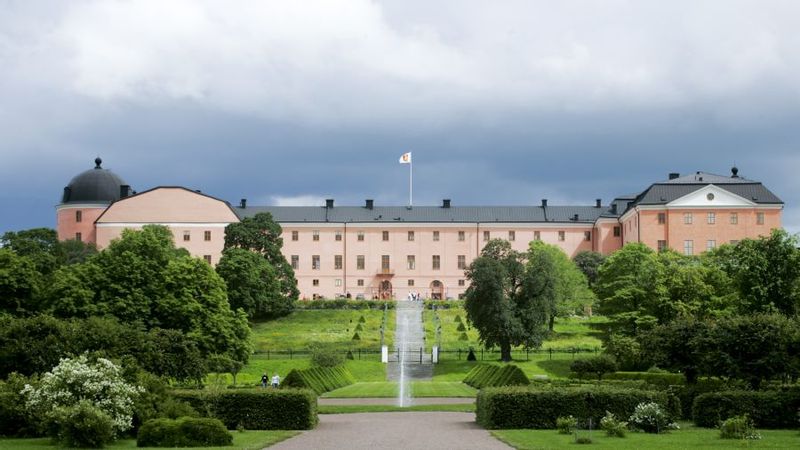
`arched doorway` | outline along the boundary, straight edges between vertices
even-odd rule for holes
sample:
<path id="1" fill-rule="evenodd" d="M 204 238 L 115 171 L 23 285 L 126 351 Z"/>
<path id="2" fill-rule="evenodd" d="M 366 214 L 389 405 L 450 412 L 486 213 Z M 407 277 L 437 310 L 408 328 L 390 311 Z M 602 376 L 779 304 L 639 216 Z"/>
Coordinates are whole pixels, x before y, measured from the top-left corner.
<path id="1" fill-rule="evenodd" d="M 439 280 L 435 280 L 431 282 L 430 286 L 431 298 L 437 300 L 441 300 L 443 297 L 444 286 Z"/>
<path id="2" fill-rule="evenodd" d="M 380 283 L 379 291 L 380 289 L 380 298 L 383 299 L 390 299 L 393 297 L 392 290 L 392 285 L 390 281 L 386 280 L 385 280 Z"/>

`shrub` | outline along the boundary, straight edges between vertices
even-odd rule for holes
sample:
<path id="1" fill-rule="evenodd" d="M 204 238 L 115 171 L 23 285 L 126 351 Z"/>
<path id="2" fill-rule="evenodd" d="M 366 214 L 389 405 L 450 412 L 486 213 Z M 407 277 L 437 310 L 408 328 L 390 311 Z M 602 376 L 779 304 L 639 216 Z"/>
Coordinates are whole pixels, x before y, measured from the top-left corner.
<path id="1" fill-rule="evenodd" d="M 358 320 L 359 324 L 367 323 L 366 322 L 365 316 L 361 315 Z"/>
<path id="2" fill-rule="evenodd" d="M 363 331 L 363 327 L 361 323 L 358 323 L 354 330 L 354 331 L 358 332 L 359 331 Z"/>
<path id="3" fill-rule="evenodd" d="M 326 349 L 316 346 L 315 346 L 310 349 L 310 360 L 311 366 L 318 367 L 335 367 L 344 364 L 344 359 L 341 354 L 333 350 Z"/>
<path id="4" fill-rule="evenodd" d="M 457 331 L 461 332 L 465 332 L 466 330 L 466 328 L 463 323 L 459 322 L 458 326 L 456 328 Z"/>
<path id="5" fill-rule="evenodd" d="M 571 416 L 561 417 L 557 418 L 556 423 L 556 427 L 559 434 L 571 434 L 577 427 L 577 419 L 570 415 Z"/>
<path id="6" fill-rule="evenodd" d="M 576 360 L 571 364 L 570 369 L 577 374 L 579 378 L 583 378 L 584 374 L 590 373 L 595 374 L 600 381 L 605 373 L 616 372 L 617 366 L 613 358 L 605 355 L 595 357 L 586 359 L 580 359 Z"/>
<path id="7" fill-rule="evenodd" d="M 50 425 L 54 432 L 54 437 L 62 446 L 80 448 L 101 448 L 114 439 L 114 422 L 109 415 L 88 401 L 81 401 L 73 406 L 55 408 L 50 415 Z"/>
<path id="8" fill-rule="evenodd" d="M 649 372 L 619 372 L 609 373 L 603 377 L 607 380 L 640 380 L 653 385 L 664 388 L 674 385 L 683 385 L 685 382 L 685 377 L 681 374 L 662 372 Z"/>
<path id="9" fill-rule="evenodd" d="M 461 341 L 467 341 L 469 340 L 468 335 L 464 332 L 462 332 L 459 337 L 458 340 Z"/>
<path id="10" fill-rule="evenodd" d="M 481 364 L 476 366 L 468 373 L 463 382 L 475 388 L 480 389 L 487 387 L 526 385 L 530 384 L 529 380 L 522 370 L 518 367 L 514 365 L 505 365 Z"/>
<path id="11" fill-rule="evenodd" d="M 476 361 L 477 359 L 475 355 L 474 351 L 471 347 L 470 349 L 466 359 L 468 360 L 466 361 Z"/>
<path id="12" fill-rule="evenodd" d="M 754 426 L 747 414 L 743 414 L 743 415 L 732 417 L 724 421 L 720 425 L 720 438 L 725 439 L 733 439 L 756 440 L 761 439 L 761 435 L 756 431 Z"/>
<path id="13" fill-rule="evenodd" d="M 586 436 L 578 437 L 576 436 L 575 440 L 573 441 L 577 444 L 589 444 L 593 443 L 592 439 L 591 438 Z"/>
<path id="14" fill-rule="evenodd" d="M 743 382 L 735 380 L 699 379 L 695 384 L 675 385 L 670 385 L 667 389 L 668 392 L 675 395 L 680 399 L 682 408 L 680 417 L 689 420 L 693 417 L 692 410 L 695 398 L 702 394 L 706 393 L 739 390 L 743 389 L 745 385 Z M 721 420 L 728 416 L 717 418 L 713 426 Z"/>
<path id="15" fill-rule="evenodd" d="M 619 417 L 628 417 L 634 412 L 636 405 L 645 402 L 655 402 L 666 406 L 670 404 L 669 397 L 665 392 L 628 389 L 615 389 L 601 386 L 579 387 L 516 387 L 482 388 L 477 397 L 476 419 L 484 428 L 495 429 L 523 428 L 544 429 L 555 429 L 557 417 L 568 415 L 585 419 L 592 419 L 596 424 L 608 411 Z M 675 400 L 673 408 L 679 408 Z"/>
<path id="16" fill-rule="evenodd" d="M 354 360 L 354 356 L 352 352 L 353 351 L 348 350 L 345 356 L 345 359 L 350 360 Z"/>
<path id="17" fill-rule="evenodd" d="M 361 338 L 358 332 L 355 332 L 352 338 L 352 340 L 361 340 Z"/>
<path id="18" fill-rule="evenodd" d="M 26 410 L 25 401 L 25 396 L 21 393 L 26 383 L 31 382 L 27 378 L 16 373 L 11 373 L 5 382 L 0 382 L 0 436 L 27 436 L 36 434 L 36 428 L 34 422 Z"/>
<path id="19" fill-rule="evenodd" d="M 291 430 L 312 429 L 317 423 L 317 400 L 314 391 L 302 389 L 271 389 L 251 391 L 238 390 L 230 391 L 222 391 L 210 394 L 204 391 L 181 391 L 174 394 L 179 400 L 188 401 L 201 415 L 220 419 L 228 429 L 235 429 L 240 425 L 249 430 Z"/>
<path id="20" fill-rule="evenodd" d="M 335 367 L 313 367 L 306 369 L 292 369 L 283 381 L 283 387 L 305 388 L 310 389 L 319 395 L 323 393 L 355 383 L 353 375 L 343 366 Z"/>
<path id="21" fill-rule="evenodd" d="M 208 418 L 190 418 L 186 417 L 175 420 L 171 419 L 155 419 L 147 421 L 139 430 L 137 441 L 137 447 L 190 447 L 213 446 L 227 446 L 232 444 L 233 438 L 220 420 Z"/>
<path id="22" fill-rule="evenodd" d="M 600 428 L 605 431 L 607 436 L 612 437 L 625 437 L 628 424 L 625 422 L 619 421 L 613 413 L 607 411 L 605 416 L 600 420 Z"/>
<path id="23" fill-rule="evenodd" d="M 652 402 L 638 404 L 629 419 L 629 423 L 632 428 L 649 433 L 661 433 L 670 430 L 679 429 L 678 425 L 672 421 L 670 416 L 658 403 Z"/>
<path id="24" fill-rule="evenodd" d="M 795 388 L 781 391 L 730 391 L 702 394 L 696 397 L 692 409 L 693 420 L 697 426 L 712 428 L 725 419 L 740 415 L 747 414 L 757 428 L 775 429 L 798 428 L 797 412 L 800 408 L 800 391 Z"/>
<path id="25" fill-rule="evenodd" d="M 394 309 L 396 305 L 396 301 L 351 300 L 343 299 L 338 299 L 334 300 L 320 300 L 316 301 L 300 300 L 296 301 L 294 305 L 294 309 L 311 310 L 381 310 L 385 307 L 389 309 Z"/>
<path id="26" fill-rule="evenodd" d="M 460 315 L 456 315 L 454 319 L 454 322 L 458 323 L 462 323 L 462 317 L 461 319 Z"/>

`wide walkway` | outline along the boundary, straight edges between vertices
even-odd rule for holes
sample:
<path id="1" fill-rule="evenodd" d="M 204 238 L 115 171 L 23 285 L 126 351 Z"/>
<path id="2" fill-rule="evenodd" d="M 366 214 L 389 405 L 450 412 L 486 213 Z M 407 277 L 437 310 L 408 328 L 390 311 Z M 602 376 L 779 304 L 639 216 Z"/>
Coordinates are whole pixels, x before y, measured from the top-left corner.
<path id="1" fill-rule="evenodd" d="M 512 448 L 493 438 L 488 432 L 475 424 L 474 413 L 434 412 L 400 412 L 396 413 L 371 413 L 320 415 L 320 423 L 317 427 L 269 448 L 279 450 L 338 449 L 353 450 L 398 449 L 406 450 L 455 449 L 506 450 Z"/>

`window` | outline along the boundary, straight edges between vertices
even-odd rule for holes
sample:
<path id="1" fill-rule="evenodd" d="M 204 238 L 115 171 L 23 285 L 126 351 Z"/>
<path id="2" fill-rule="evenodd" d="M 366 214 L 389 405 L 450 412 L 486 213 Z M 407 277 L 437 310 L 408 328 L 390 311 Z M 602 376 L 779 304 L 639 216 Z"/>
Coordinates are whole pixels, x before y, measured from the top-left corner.
<path id="1" fill-rule="evenodd" d="M 318 255 L 312 255 L 312 270 L 319 270 L 320 268 L 320 256 Z"/>
<path id="2" fill-rule="evenodd" d="M 565 241 L 565 231 L 561 230 L 559 231 L 558 232 L 558 240 L 561 241 Z"/>
<path id="3" fill-rule="evenodd" d="M 740 242 L 737 240 L 731 240 L 730 243 L 732 245 L 736 245 Z"/>
<path id="4" fill-rule="evenodd" d="M 211 231 L 207 230 L 205 231 L 204 232 L 204 240 L 207 241 L 211 241 Z"/>
<path id="5" fill-rule="evenodd" d="M 693 214 L 691 213 L 684 213 L 684 224 L 692 224 L 693 222 Z"/>
<path id="6" fill-rule="evenodd" d="M 707 224 L 715 224 L 716 222 L 716 213 L 714 212 L 708 212 L 707 215 Z"/>
<path id="7" fill-rule="evenodd" d="M 511 230 L 509 230 L 508 233 L 508 240 L 511 241 L 515 241 L 515 231 Z"/>
<path id="8" fill-rule="evenodd" d="M 75 240 L 80 242 L 81 240 L 82 242 L 82 233 L 80 232 L 76 232 L 75 236 Z"/>
<path id="9" fill-rule="evenodd" d="M 357 282 L 357 286 L 362 287 L 364 286 L 364 280 L 362 279 L 358 279 Z"/>
<path id="10" fill-rule="evenodd" d="M 541 236 L 540 231 L 534 231 L 534 240 L 541 240 Z"/>
<path id="11" fill-rule="evenodd" d="M 458 263 L 458 269 L 462 269 L 460 270 L 466 269 L 466 256 L 464 255 L 458 255 L 457 259 Z"/>
<path id="12" fill-rule="evenodd" d="M 343 264 L 342 255 L 334 255 L 334 269 L 337 270 L 341 270 L 343 266 Z"/>
<path id="13" fill-rule="evenodd" d="M 432 255 L 432 270 L 439 270 L 440 268 L 440 255 Z"/>
<path id="14" fill-rule="evenodd" d="M 440 238 L 439 231 L 433 231 L 433 241 L 439 241 Z"/>
<path id="15" fill-rule="evenodd" d="M 204 255 L 203 258 L 208 264 L 211 264 L 211 255 Z"/>
<path id="16" fill-rule="evenodd" d="M 414 241 L 415 239 L 415 235 L 414 231 L 408 231 L 407 234 L 407 240 L 410 241 Z"/>
<path id="17" fill-rule="evenodd" d="M 666 222 L 666 215 L 664 212 L 660 212 L 659 214 L 658 212 L 658 224 L 665 224 Z"/>
<path id="18" fill-rule="evenodd" d="M 464 287 L 465 285 L 465 280 L 463 279 L 459 279 L 458 282 L 458 286 L 460 287 Z"/>
<path id="19" fill-rule="evenodd" d="M 319 241 L 319 230 L 313 230 L 312 233 L 312 240 L 315 241 Z"/>
<path id="20" fill-rule="evenodd" d="M 82 222 L 82 212 L 81 210 L 77 210 L 75 213 L 75 221 L 78 222 Z"/>
<path id="21" fill-rule="evenodd" d="M 584 231 L 584 240 L 587 241 L 591 241 L 591 236 L 592 232 L 590 231 Z"/>
<path id="22" fill-rule="evenodd" d="M 365 256 L 363 255 L 357 255 L 356 265 L 357 265 L 356 269 L 359 270 L 364 270 L 365 268 Z"/>
<path id="23" fill-rule="evenodd" d="M 312 281 L 312 285 L 316 287 L 317 286 L 319 286 L 319 280 L 317 279 L 313 279 Z"/>
<path id="24" fill-rule="evenodd" d="M 734 212 L 732 213 L 730 213 L 730 224 L 736 225 L 737 223 L 738 225 L 738 213 Z"/>
<path id="25" fill-rule="evenodd" d="M 335 234 L 335 241 L 341 241 L 342 239 L 342 232 L 340 231 L 336 231 Z"/>
<path id="26" fill-rule="evenodd" d="M 716 249 L 716 241 L 714 240 L 707 240 L 707 244 L 706 249 L 708 251 L 713 250 L 715 247 Z"/>
<path id="27" fill-rule="evenodd" d="M 758 225 L 764 225 L 765 221 L 765 216 L 763 212 L 757 212 L 756 216 Z"/>
<path id="28" fill-rule="evenodd" d="M 687 255 L 693 255 L 693 240 L 685 240 L 684 243 L 684 254 Z"/>
<path id="29" fill-rule="evenodd" d="M 291 255 L 291 265 L 292 269 L 297 270 L 299 269 L 299 255 Z"/>
<path id="30" fill-rule="evenodd" d="M 407 269 L 412 270 L 416 269 L 415 268 L 415 255 L 407 255 Z"/>
<path id="31" fill-rule="evenodd" d="M 382 240 L 385 241 L 389 241 L 389 232 L 387 231 L 382 231 Z"/>
<path id="32" fill-rule="evenodd" d="M 342 279 L 335 279 L 335 287 L 341 287 L 342 285 Z"/>
<path id="33" fill-rule="evenodd" d="M 616 237 L 620 237 L 621 235 L 621 227 L 619 226 L 614 226 L 613 229 L 613 236 Z"/>
<path id="34" fill-rule="evenodd" d="M 190 241 L 191 235 L 189 230 L 183 232 L 183 241 Z"/>
<path id="35" fill-rule="evenodd" d="M 485 241 L 489 241 L 490 239 L 490 232 L 488 231 L 483 231 L 483 240 Z"/>
<path id="36" fill-rule="evenodd" d="M 297 230 L 293 230 L 291 233 L 291 240 L 294 241 L 298 241 L 299 239 L 299 233 Z"/>
<path id="37" fill-rule="evenodd" d="M 463 231 L 458 231 L 458 241 L 465 241 L 465 232 Z"/>
<path id="38" fill-rule="evenodd" d="M 360 241 L 364 241 L 364 233 L 363 231 L 359 231 L 357 234 L 357 240 Z"/>
<path id="39" fill-rule="evenodd" d="M 657 247 L 659 252 L 662 252 L 666 250 L 667 248 L 666 240 L 658 240 Z"/>
<path id="40" fill-rule="evenodd" d="M 381 260 L 381 265 L 382 269 L 388 271 L 390 268 L 390 256 L 388 255 L 382 255 Z"/>
<path id="41" fill-rule="evenodd" d="M 409 287 L 413 287 L 415 284 L 414 285 L 414 281 L 413 279 L 409 279 L 407 282 L 407 284 Z"/>

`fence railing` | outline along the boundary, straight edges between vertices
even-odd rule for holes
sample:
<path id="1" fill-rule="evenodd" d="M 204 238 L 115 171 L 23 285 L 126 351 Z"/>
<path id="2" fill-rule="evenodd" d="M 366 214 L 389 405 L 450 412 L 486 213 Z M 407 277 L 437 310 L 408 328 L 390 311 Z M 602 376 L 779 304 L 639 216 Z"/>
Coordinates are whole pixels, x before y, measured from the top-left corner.
<path id="1" fill-rule="evenodd" d="M 512 359 L 529 361 L 533 357 L 547 356 L 551 360 L 561 355 L 571 355 L 573 360 L 578 355 L 599 354 L 601 348 L 581 348 L 577 348 L 545 349 L 512 349 L 511 353 Z M 254 351 L 254 355 L 265 356 L 267 360 L 294 359 L 302 359 L 311 357 L 312 352 L 305 349 L 283 349 L 277 350 L 263 349 Z M 381 355 L 381 349 L 371 349 L 332 350 L 333 354 L 338 354 L 347 359 L 360 360 L 375 360 L 380 361 Z M 439 348 L 439 360 L 466 360 L 470 350 L 469 348 Z M 500 359 L 501 353 L 499 349 L 472 348 L 477 361 L 495 361 Z M 394 360 L 394 356 L 398 350 L 394 348 L 389 348 L 390 361 Z M 421 351 L 425 354 L 430 355 L 431 349 Z M 415 355 L 420 351 L 412 350 Z"/>

